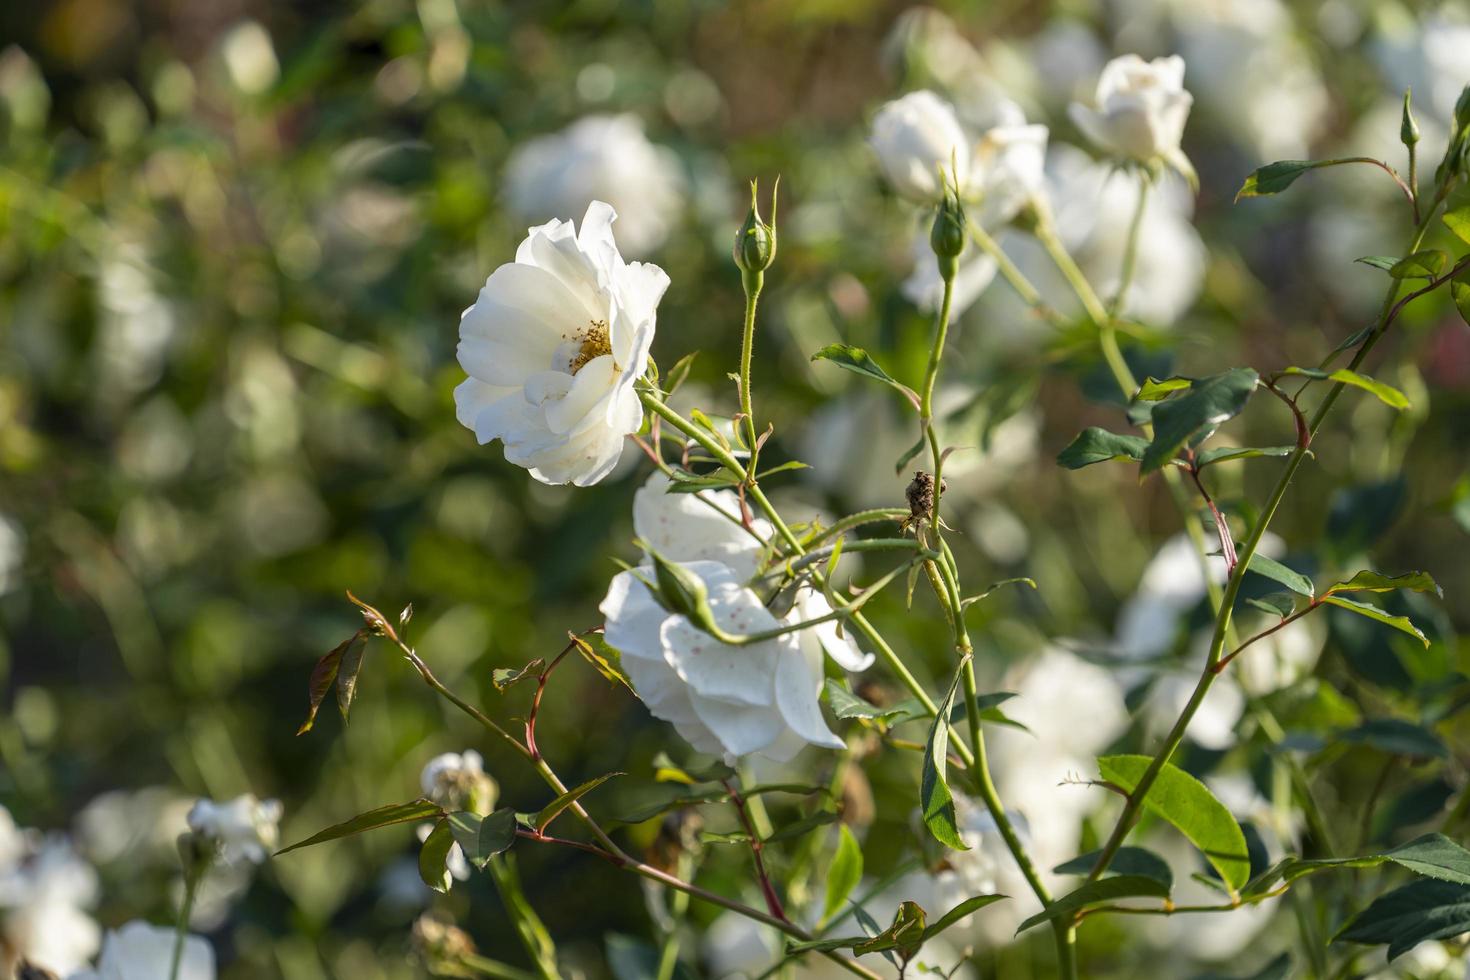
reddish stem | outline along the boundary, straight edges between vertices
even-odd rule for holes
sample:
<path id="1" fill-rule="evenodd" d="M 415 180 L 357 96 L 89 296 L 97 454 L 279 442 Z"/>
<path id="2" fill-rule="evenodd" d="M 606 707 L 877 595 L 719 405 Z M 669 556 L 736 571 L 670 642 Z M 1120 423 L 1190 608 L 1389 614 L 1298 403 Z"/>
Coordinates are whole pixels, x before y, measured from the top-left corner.
<path id="1" fill-rule="evenodd" d="M 582 642 L 582 637 L 603 631 L 603 626 L 599 625 L 576 634 L 569 633 L 569 642 L 539 674 L 537 686 L 525 724 L 525 743 L 532 761 L 542 759 L 535 738 L 535 727 L 542 699 L 551 674 L 566 656 Z"/>
<path id="2" fill-rule="evenodd" d="M 783 921 L 789 921 L 765 867 L 763 855 L 764 843 L 755 830 L 746 808 L 744 799 L 730 780 L 722 781 L 735 807 L 741 823 L 750 839 L 751 849 L 759 884 L 771 915 Z"/>

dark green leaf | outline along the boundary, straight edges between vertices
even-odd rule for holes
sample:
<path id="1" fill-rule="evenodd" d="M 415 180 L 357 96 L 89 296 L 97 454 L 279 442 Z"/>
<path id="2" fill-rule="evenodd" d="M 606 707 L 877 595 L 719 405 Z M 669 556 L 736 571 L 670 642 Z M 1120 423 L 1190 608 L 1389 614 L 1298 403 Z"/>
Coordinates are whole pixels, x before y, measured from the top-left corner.
<path id="1" fill-rule="evenodd" d="M 1233 816 L 1197 778 L 1170 764 L 1165 764 L 1143 801 L 1145 807 L 1174 826 L 1200 850 L 1215 868 L 1227 886 L 1233 890 L 1240 888 L 1250 878 L 1250 863 L 1244 834 Z M 1142 755 L 1118 755 L 1099 758 L 1099 770 L 1104 779 L 1131 793 L 1152 760 Z"/>
<path id="2" fill-rule="evenodd" d="M 1393 615 L 1375 606 L 1342 597 L 1338 595 L 1328 595 L 1323 598 L 1323 602 L 1343 608 L 1360 615 L 1392 627 L 1417 638 L 1427 648 L 1430 644 L 1428 638 L 1406 617 Z"/>
<path id="3" fill-rule="evenodd" d="M 1170 889 L 1155 878 L 1135 875 L 1121 875 L 1114 877 L 1105 877 L 1084 884 L 1072 892 L 1057 899 L 1047 908 L 1022 922 L 1016 931 L 1017 935 L 1037 924 L 1065 916 L 1091 905 L 1122 898 L 1146 897 L 1167 898 Z"/>
<path id="4" fill-rule="evenodd" d="M 1237 368 L 1196 381 L 1186 394 L 1159 404 L 1153 411 L 1154 437 L 1144 453 L 1141 465 L 1142 472 L 1146 474 L 1157 470 L 1174 458 L 1178 450 L 1198 434 L 1207 431 L 1240 413 L 1244 408 L 1258 381 L 1258 374 L 1250 368 Z"/>
<path id="5" fill-rule="evenodd" d="M 1443 591 L 1428 573 L 1417 571 L 1395 576 L 1388 576 L 1369 570 L 1363 570 L 1355 574 L 1350 580 L 1332 585 L 1323 595 L 1353 591 L 1387 592 L 1406 590 L 1433 594 L 1442 598 Z"/>
<path id="6" fill-rule="evenodd" d="M 1463 885 L 1470 885 L 1470 851 L 1442 834 L 1430 833 L 1384 853 L 1386 858 L 1420 875 Z"/>
<path id="7" fill-rule="evenodd" d="M 1442 741 L 1429 729 L 1401 719 L 1381 718 L 1368 721 L 1352 729 L 1342 732 L 1338 737 L 1341 741 L 1368 745 L 1386 753 L 1416 757 L 1445 758 L 1448 753 Z"/>
<path id="8" fill-rule="evenodd" d="M 818 828 L 835 822 L 840 819 L 840 815 L 832 811 L 820 810 L 776 829 L 769 837 L 765 838 L 765 842 L 770 843 L 779 842 L 798 838 Z"/>
<path id="9" fill-rule="evenodd" d="M 1291 615 L 1295 607 L 1295 597 L 1290 593 L 1275 592 L 1259 597 L 1245 600 L 1247 604 L 1267 613 L 1283 617 Z"/>
<path id="10" fill-rule="evenodd" d="M 443 810 L 436 804 L 427 799 L 421 798 L 410 802 L 389 805 L 366 812 L 322 831 L 309 838 L 278 851 L 278 855 L 297 849 L 397 824 L 419 821 L 443 816 Z"/>
<path id="11" fill-rule="evenodd" d="M 949 718 L 965 666 L 962 661 L 930 727 L 925 745 L 921 779 L 921 810 L 925 824 L 938 841 L 950 848 L 963 851 L 969 849 L 959 834 L 953 798 L 947 782 Z"/>
<path id="12" fill-rule="evenodd" d="M 1291 976 L 1292 964 L 1292 959 L 1289 953 L 1282 953 L 1260 970 L 1245 976 L 1229 976 L 1224 974 L 1210 973 L 1196 975 L 1190 980 L 1287 980 Z"/>
<path id="13" fill-rule="evenodd" d="M 442 819 L 437 822 L 421 848 L 418 863 L 419 874 L 424 883 L 437 892 L 446 893 L 451 889 L 452 877 L 446 866 L 448 852 L 456 841 L 446 820 Z"/>
<path id="14" fill-rule="evenodd" d="M 1136 846 L 1124 846 L 1119 848 L 1110 863 L 1105 875 L 1127 875 L 1151 878 L 1161 883 L 1167 890 L 1172 888 L 1173 874 L 1168 862 L 1153 852 Z M 1103 851 L 1095 850 L 1079 856 L 1053 869 L 1056 874 L 1089 875 Z"/>
<path id="15" fill-rule="evenodd" d="M 309 682 L 309 713 L 297 732 L 298 736 L 311 730 L 321 704 L 337 679 L 342 661 L 350 648 L 365 643 L 365 632 L 360 630 L 350 638 L 320 658 L 313 667 Z M 339 707 L 341 707 L 341 693 L 339 689 Z"/>
<path id="16" fill-rule="evenodd" d="M 919 404 L 918 397 L 914 391 L 896 380 L 877 364 L 864 349 L 842 344 L 832 344 L 821 349 L 812 355 L 811 360 L 826 360 L 844 369 L 863 375 L 881 382 L 900 392 L 917 408 Z"/>
<path id="17" fill-rule="evenodd" d="M 1141 460 L 1148 446 L 1148 440 L 1138 436 L 1119 434 L 1097 427 L 1091 427 L 1084 430 L 1058 455 L 1057 461 L 1061 466 L 1073 470 L 1104 461 L 1119 459 Z"/>
<path id="18" fill-rule="evenodd" d="M 1309 578 L 1272 559 L 1257 551 L 1253 554 L 1247 567 L 1252 572 L 1270 579 L 1301 595 L 1311 598 L 1315 595 L 1314 585 Z"/>
<path id="19" fill-rule="evenodd" d="M 560 795 L 532 818 L 531 824 L 539 831 L 543 831 L 560 814 L 583 796 L 614 776 L 625 775 L 620 772 L 610 772 L 585 782 L 574 788 Z"/>
<path id="20" fill-rule="evenodd" d="M 864 864 L 861 848 L 847 825 L 843 824 L 839 828 L 838 844 L 826 878 L 823 919 L 829 918 L 840 908 L 862 877 Z"/>
<path id="21" fill-rule="evenodd" d="M 355 642 L 350 641 L 342 656 L 336 678 L 336 692 L 339 709 L 345 723 L 348 719 L 352 704 L 355 699 L 358 678 L 366 649 L 366 637 L 360 632 L 355 638 Z"/>
<path id="22" fill-rule="evenodd" d="M 1273 195 L 1284 191 L 1303 174 L 1312 169 L 1326 164 L 1322 162 L 1299 160 L 1285 160 L 1271 163 L 1257 169 L 1249 175 L 1235 197 L 1236 202 L 1243 198 Z"/>
<path id="23" fill-rule="evenodd" d="M 928 926 L 924 934 L 924 942 L 940 934 L 962 919 L 979 909 L 1009 897 L 1005 895 L 993 894 L 973 896 L 964 900 L 949 910 L 933 923 Z"/>
<path id="24" fill-rule="evenodd" d="M 492 683 L 496 690 L 502 693 L 515 684 L 529 677 L 538 676 L 544 666 L 544 661 L 538 657 L 518 668 L 497 668 L 492 671 Z"/>
<path id="25" fill-rule="evenodd" d="M 1445 252 L 1435 249 L 1429 249 L 1414 253 L 1400 260 L 1388 270 L 1391 277 L 1398 279 L 1431 279 L 1442 273 L 1448 265 L 1449 257 Z"/>
<path id="26" fill-rule="evenodd" d="M 1369 944 L 1387 944 L 1390 962 L 1423 941 L 1447 939 L 1470 931 L 1470 886 L 1435 880 L 1421 879 L 1382 895 L 1356 916 L 1334 937 L 1336 941 L 1348 941 Z"/>
<path id="27" fill-rule="evenodd" d="M 450 829 L 468 861 L 477 868 L 483 868 L 492 857 L 510 848 L 514 842 L 517 824 L 514 809 L 502 808 L 485 817 L 465 811 L 450 814 L 448 820 Z"/>

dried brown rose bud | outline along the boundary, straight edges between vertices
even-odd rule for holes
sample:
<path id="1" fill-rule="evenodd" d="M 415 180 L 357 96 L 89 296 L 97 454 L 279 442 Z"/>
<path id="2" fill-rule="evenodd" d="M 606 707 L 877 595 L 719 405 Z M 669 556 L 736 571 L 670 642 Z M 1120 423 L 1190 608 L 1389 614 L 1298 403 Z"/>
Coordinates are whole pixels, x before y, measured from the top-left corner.
<path id="1" fill-rule="evenodd" d="M 932 519 L 935 505 L 934 478 L 924 470 L 917 470 L 906 490 L 906 497 L 910 510 L 910 523 Z M 940 494 L 947 492 L 947 481 L 940 480 Z"/>

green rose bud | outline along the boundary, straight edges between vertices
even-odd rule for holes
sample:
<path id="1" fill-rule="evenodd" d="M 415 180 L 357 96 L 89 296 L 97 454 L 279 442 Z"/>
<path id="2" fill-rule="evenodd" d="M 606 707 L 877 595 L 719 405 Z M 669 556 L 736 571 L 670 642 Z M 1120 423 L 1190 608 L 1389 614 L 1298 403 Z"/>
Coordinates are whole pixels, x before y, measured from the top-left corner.
<path id="1" fill-rule="evenodd" d="M 717 624 L 708 601 L 708 589 L 700 577 L 681 565 L 669 560 L 650 548 L 646 548 L 654 566 L 655 580 L 651 589 L 656 600 L 669 612 L 685 616 L 698 628 L 718 638 L 722 638 L 726 635 Z"/>
<path id="2" fill-rule="evenodd" d="M 763 222 L 759 213 L 757 198 L 757 181 L 751 181 L 751 206 L 747 217 L 737 234 L 733 249 L 733 257 L 736 264 L 744 273 L 762 273 L 773 263 L 777 248 L 777 235 L 775 226 L 779 177 L 772 195 L 772 218 L 770 223 Z"/>
<path id="3" fill-rule="evenodd" d="M 958 259 L 965 247 L 968 235 L 966 215 L 958 196 L 952 188 L 947 188 L 932 225 L 930 239 L 931 248 L 938 259 L 941 275 L 946 280 L 952 279 L 957 269 Z"/>
<path id="4" fill-rule="evenodd" d="M 1401 140 L 1405 146 L 1412 147 L 1420 141 L 1421 137 L 1420 131 L 1411 108 L 1411 91 L 1407 89 L 1404 96 L 1401 126 Z"/>

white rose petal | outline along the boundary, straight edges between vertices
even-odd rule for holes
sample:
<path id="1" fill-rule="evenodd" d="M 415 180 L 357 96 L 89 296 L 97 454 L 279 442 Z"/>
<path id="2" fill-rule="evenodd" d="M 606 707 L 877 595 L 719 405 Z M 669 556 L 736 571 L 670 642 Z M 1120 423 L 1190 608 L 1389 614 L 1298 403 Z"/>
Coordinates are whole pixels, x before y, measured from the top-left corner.
<path id="1" fill-rule="evenodd" d="M 458 357 L 469 378 L 455 389 L 458 419 L 474 431 L 480 444 L 501 439 L 506 458 L 547 484 L 592 485 L 607 475 L 621 456 L 625 436 L 637 430 L 644 415 L 633 384 L 644 373 L 655 328 L 656 309 L 669 280 L 658 266 L 624 262 L 610 232 L 617 213 L 606 203 L 594 202 L 588 208 L 579 233 L 571 222 L 558 220 L 530 229 L 513 262 L 497 268 L 461 320 Z"/>
<path id="2" fill-rule="evenodd" d="M 763 549 L 762 541 L 770 538 L 774 529 L 764 518 L 753 518 L 750 532 L 743 527 L 738 496 L 731 490 L 702 491 L 696 494 L 667 492 L 671 482 L 663 473 L 655 471 L 635 494 L 633 516 L 635 534 L 654 551 L 670 560 L 678 562 L 708 560 L 721 562 L 733 570 L 740 582 L 754 576 Z"/>
<path id="3" fill-rule="evenodd" d="M 951 105 L 932 92 L 924 90 L 910 93 L 883 106 L 874 117 L 870 142 L 886 177 L 897 193 L 913 201 L 924 203 L 937 202 L 942 195 L 941 170 L 962 187 L 968 186 L 970 178 L 971 145 Z"/>
<path id="4" fill-rule="evenodd" d="M 169 976 L 175 937 L 175 930 L 135 920 L 107 933 L 96 972 L 77 976 L 72 980 L 158 980 Z M 215 954 L 206 939 L 191 934 L 186 938 L 177 975 L 178 980 L 216 980 Z"/>

